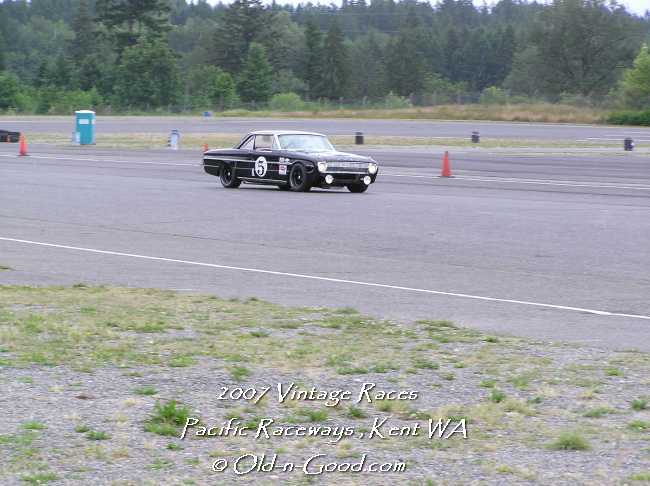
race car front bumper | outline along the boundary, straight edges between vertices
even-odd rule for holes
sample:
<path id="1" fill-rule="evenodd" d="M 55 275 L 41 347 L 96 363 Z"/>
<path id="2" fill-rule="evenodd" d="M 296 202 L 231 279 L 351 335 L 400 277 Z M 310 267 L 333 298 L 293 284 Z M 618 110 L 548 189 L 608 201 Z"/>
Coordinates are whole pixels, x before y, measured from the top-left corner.
<path id="1" fill-rule="evenodd" d="M 356 173 L 336 172 L 326 172 L 319 173 L 316 177 L 313 185 L 319 187 L 325 188 L 336 187 L 341 187 L 349 185 L 357 185 L 366 184 L 363 180 L 367 177 L 370 179 L 367 185 L 374 184 L 377 174 L 362 173 L 354 172 Z"/>

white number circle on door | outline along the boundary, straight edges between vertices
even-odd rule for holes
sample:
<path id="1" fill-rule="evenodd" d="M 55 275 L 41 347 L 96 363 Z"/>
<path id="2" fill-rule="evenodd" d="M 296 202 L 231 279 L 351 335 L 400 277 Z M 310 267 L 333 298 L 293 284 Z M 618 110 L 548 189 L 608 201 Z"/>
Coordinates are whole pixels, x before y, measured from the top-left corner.
<path id="1" fill-rule="evenodd" d="M 267 161 L 264 157 L 260 157 L 255 161 L 255 165 L 253 170 L 253 174 L 259 177 L 263 177 L 266 175 L 268 164 L 267 165 Z"/>

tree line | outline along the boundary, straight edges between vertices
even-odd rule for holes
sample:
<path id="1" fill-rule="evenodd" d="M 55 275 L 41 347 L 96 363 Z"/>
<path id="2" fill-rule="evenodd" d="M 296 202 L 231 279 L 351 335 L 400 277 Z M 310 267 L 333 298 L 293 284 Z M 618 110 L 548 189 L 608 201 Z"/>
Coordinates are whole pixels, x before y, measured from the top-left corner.
<path id="1" fill-rule="evenodd" d="M 643 47 L 650 39 L 650 12 L 641 17 L 608 0 L 555 0 L 547 5 L 521 0 L 500 0 L 491 7 L 476 7 L 471 0 L 442 0 L 436 4 L 414 0 L 344 0 L 341 6 L 262 4 L 261 0 L 236 0 L 230 4 L 189 3 L 185 0 L 6 0 L 0 3 L 0 109 L 42 113 L 68 111 L 82 105 L 117 110 L 223 110 L 242 106 L 300 109 L 317 103 L 396 107 L 466 101 L 500 102 L 535 99 L 581 103 L 606 103 L 639 106 L 650 105 L 650 75 L 640 71 L 648 52 Z"/>

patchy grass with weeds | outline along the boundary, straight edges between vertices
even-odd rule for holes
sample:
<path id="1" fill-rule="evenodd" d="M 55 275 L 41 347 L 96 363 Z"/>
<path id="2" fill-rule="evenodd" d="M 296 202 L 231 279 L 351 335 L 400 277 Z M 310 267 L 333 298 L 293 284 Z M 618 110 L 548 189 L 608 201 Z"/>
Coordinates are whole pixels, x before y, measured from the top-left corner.
<path id="1" fill-rule="evenodd" d="M 80 284 L 69 287 L 0 287 L 0 368 L 5 402 L 17 404 L 10 414 L 0 414 L 0 483 L 63 481 L 67 483 L 91 484 L 113 476 L 137 483 L 145 470 L 153 483 L 210 482 L 216 479 L 210 467 L 217 457 L 231 459 L 245 453 L 277 451 L 282 460 L 300 460 L 325 451 L 329 460 L 358 460 L 364 453 L 381 461 L 403 457 L 412 467 L 405 472 L 385 475 L 340 476 L 352 484 L 421 483 L 428 477 L 451 484 L 458 478 L 444 464 L 457 463 L 466 476 L 489 484 L 511 479 L 543 484 L 561 482 L 567 473 L 578 483 L 600 483 L 604 469 L 612 482 L 639 481 L 647 468 L 650 419 L 647 394 L 640 390 L 650 375 L 650 356 L 635 351 L 619 352 L 488 335 L 440 320 L 424 320 L 413 323 L 372 318 L 350 308 L 289 308 L 254 299 L 222 299 L 211 296 L 158 290 L 97 287 Z M 189 416 L 202 419 L 195 429 L 231 423 L 254 431 L 267 418 L 284 427 L 306 427 L 320 431 L 341 426 L 354 428 L 355 434 L 335 440 L 330 436 L 277 437 L 256 441 L 247 436 L 201 437 L 191 431 L 183 441 L 179 437 Z M 277 383 L 295 383 L 297 389 L 350 390 L 352 397 L 337 404 L 313 399 L 277 401 Z M 440 421 L 466 424 L 468 437 L 433 438 L 403 435 L 415 424 L 425 432 Z M 218 400 L 221 387 L 245 389 L 270 387 L 269 395 L 259 400 Z M 385 420 L 403 436 L 368 440 L 375 420 Z M 418 391 L 414 400 L 373 394 L 388 391 Z M 306 478 L 297 472 L 281 479 L 289 484 L 303 484 Z M 372 384 L 370 401 L 357 395 L 364 384 Z M 568 454 L 579 455 L 584 466 L 577 473 Z M 626 464 L 619 463 L 620 450 L 626 450 Z M 228 482 L 235 477 L 227 474 L 219 479 Z M 509 451 L 507 464 L 503 463 L 503 451 Z"/>
<path id="2" fill-rule="evenodd" d="M 492 149 L 549 148 L 554 150 L 571 149 L 597 149 L 617 147 L 620 142 L 605 140 L 579 141 L 562 139 L 552 140 L 505 138 L 490 138 L 483 136 L 479 145 L 472 143 L 470 137 L 442 137 L 390 136 L 366 135 L 364 141 L 366 147 L 450 147 Z M 122 133 L 101 133 L 97 135 L 96 148 L 136 149 L 163 149 L 167 147 L 167 135 L 162 133 L 132 132 Z M 232 148 L 242 139 L 238 134 L 218 133 L 204 132 L 206 133 L 184 133 L 182 139 L 180 148 L 201 151 L 204 143 L 211 148 Z M 69 137 L 52 133 L 30 133 L 30 142 L 70 147 Z M 336 135 L 328 137 L 336 147 L 352 150 L 359 146 L 354 146 L 354 132 L 348 136 Z"/>

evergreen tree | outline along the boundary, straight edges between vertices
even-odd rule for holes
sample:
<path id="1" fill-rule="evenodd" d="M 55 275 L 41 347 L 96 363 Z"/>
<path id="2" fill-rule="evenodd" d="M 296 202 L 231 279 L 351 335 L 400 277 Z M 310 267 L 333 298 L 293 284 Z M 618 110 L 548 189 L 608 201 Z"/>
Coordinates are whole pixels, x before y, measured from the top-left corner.
<path id="1" fill-rule="evenodd" d="M 368 98 L 373 99 L 383 98 L 388 92 L 385 62 L 384 63 L 387 42 L 386 35 L 378 33 L 371 29 L 368 34 L 356 40 L 351 49 L 351 66 L 354 66 L 350 71 L 351 75 L 350 84 L 352 88 L 352 96 L 358 99 Z"/>
<path id="2" fill-rule="evenodd" d="M 555 0 L 551 6 L 544 10 L 540 21 L 532 32 L 531 45 L 535 47 L 539 57 L 529 68 L 539 80 L 540 88 L 548 94 L 573 93 L 593 95 L 606 93 L 621 73 L 620 67 L 632 63 L 643 34 L 635 21 L 618 9 L 609 10 L 604 0 Z"/>
<path id="3" fill-rule="evenodd" d="M 511 70 L 515 52 L 517 47 L 515 33 L 513 26 L 509 23 L 504 30 L 499 31 L 499 34 L 497 44 L 494 49 L 495 54 L 493 60 L 494 78 L 495 78 L 492 84 L 501 84 Z"/>
<path id="4" fill-rule="evenodd" d="M 326 36 L 324 46 L 322 62 L 322 72 L 323 94 L 330 99 L 336 99 L 345 96 L 349 78 L 347 61 L 348 63 L 347 49 L 344 43 L 344 39 L 343 34 L 336 19 L 330 27 Z"/>
<path id="5" fill-rule="evenodd" d="M 167 108 L 171 107 L 177 103 L 181 92 L 180 78 L 174 54 L 160 39 L 144 39 L 135 45 L 125 49 L 119 66 L 115 83 L 115 100 L 120 106 L 144 109 Z"/>
<path id="6" fill-rule="evenodd" d="M 461 77 L 460 74 L 460 64 L 462 60 L 462 56 L 461 52 L 462 46 L 460 37 L 455 27 L 452 26 L 447 29 L 444 45 L 444 75 L 452 81 L 459 81 Z"/>
<path id="7" fill-rule="evenodd" d="M 307 88 L 307 94 L 308 98 L 315 99 L 322 95 L 322 85 L 323 67 L 322 63 L 323 53 L 323 36 L 321 30 L 311 19 L 305 26 L 305 49 L 304 58 L 302 63 L 301 76 Z"/>
<path id="8" fill-rule="evenodd" d="M 101 86 L 102 82 L 102 78 L 101 61 L 95 53 L 84 57 L 81 61 L 77 63 L 77 72 L 76 72 L 79 88 L 85 91 L 95 87 Z"/>
<path id="9" fill-rule="evenodd" d="M 5 44 L 3 36 L 1 30 L 0 33 L 0 72 L 4 70 L 5 68 Z"/>
<path id="10" fill-rule="evenodd" d="M 98 15 L 97 19 L 114 37 L 117 51 L 121 53 L 126 47 L 135 45 L 145 34 L 148 38 L 161 37 L 170 29 L 169 18 L 170 6 L 166 0 L 97 0 L 96 6 Z"/>
<path id="11" fill-rule="evenodd" d="M 304 36 L 303 29 L 290 19 L 291 17 L 288 12 L 280 12 L 267 16 L 267 21 L 257 37 L 257 41 L 266 47 L 269 61 L 276 72 L 283 70 L 297 70 L 299 66 L 300 52 L 305 41 Z"/>
<path id="12" fill-rule="evenodd" d="M 246 60 L 240 75 L 238 86 L 238 91 L 242 100 L 248 102 L 267 102 L 271 95 L 273 71 L 268 61 L 265 48 L 261 45 L 257 43 L 251 43 Z"/>
<path id="13" fill-rule="evenodd" d="M 40 64 L 35 78 L 34 79 L 34 87 L 43 87 L 51 85 L 50 72 L 50 68 L 48 60 L 44 59 Z"/>
<path id="14" fill-rule="evenodd" d="M 209 96 L 212 103 L 217 109 L 222 110 L 231 108 L 235 106 L 239 99 L 237 93 L 235 80 L 233 78 L 229 73 L 220 71 L 213 79 L 209 87 Z"/>
<path id="15" fill-rule="evenodd" d="M 420 92 L 423 86 L 424 80 L 424 73 L 423 62 L 417 51 L 417 45 L 414 40 L 413 35 L 413 31 L 403 29 L 398 35 L 397 38 L 393 39 L 388 48 L 387 65 L 387 73 L 389 88 L 395 94 L 403 96 L 408 96 Z"/>
<path id="16" fill-rule="evenodd" d="M 327 98 L 383 99 L 390 90 L 401 96 L 416 95 L 411 101 L 437 100 L 448 99 L 492 86 L 506 88 L 515 93 L 559 99 L 563 92 L 599 98 L 618 85 L 628 104 L 647 100 L 635 78 L 641 69 L 630 69 L 643 41 L 650 43 L 650 16 L 635 16 L 609 0 L 551 0 L 547 2 L 497 0 L 493 8 L 477 8 L 472 0 L 442 0 L 433 3 L 414 0 L 344 0 L 341 6 L 304 3 L 295 7 L 271 1 L 265 8 L 259 0 L 232 0 L 233 4 L 179 0 L 0 0 L 0 68 L 15 74 L 24 101 L 37 91 L 41 111 L 60 110 L 72 96 L 66 90 L 97 90 L 104 99 L 118 103 L 123 95 L 126 103 L 139 108 L 170 105 L 155 85 L 155 79 L 177 78 L 177 64 L 187 71 L 197 66 L 212 65 L 215 69 L 198 103 L 188 91 L 186 100 L 204 106 L 230 106 L 237 101 L 236 88 L 246 92 L 247 99 L 260 99 L 258 93 L 252 93 L 242 73 L 252 43 L 263 45 L 272 70 L 271 93 L 294 92 L 311 99 Z M 152 76 L 152 65 L 142 59 L 156 57 L 172 71 Z M 130 51 L 127 64 L 121 61 L 122 52 L 137 44 L 146 50 L 139 56 Z M 126 76 L 124 66 L 144 72 L 142 80 L 139 72 Z M 256 76 L 259 70 L 246 70 Z M 126 80 L 132 80 L 133 91 Z"/>
<path id="17" fill-rule="evenodd" d="M 72 75 L 72 65 L 68 59 L 61 53 L 56 59 L 55 63 L 51 72 L 50 78 L 53 85 L 60 88 L 69 89 L 74 89 Z"/>
<path id="18" fill-rule="evenodd" d="M 226 11 L 214 35 L 214 61 L 216 65 L 233 74 L 239 74 L 252 42 L 257 41 L 264 27 L 268 16 L 260 0 L 235 0 Z"/>
<path id="19" fill-rule="evenodd" d="M 95 50 L 97 39 L 96 25 L 93 17 L 90 13 L 87 0 L 80 0 L 76 14 L 72 22 L 71 26 L 74 33 L 74 38 L 69 42 L 68 49 L 69 54 L 76 60 L 82 61 L 88 55 Z"/>

